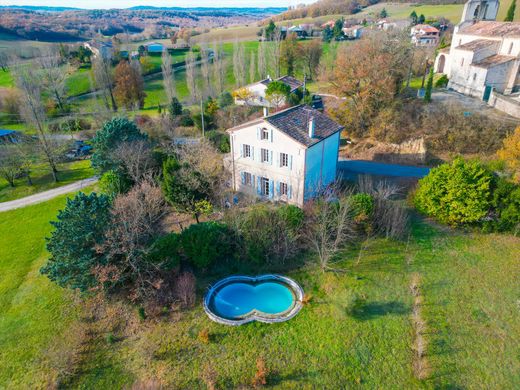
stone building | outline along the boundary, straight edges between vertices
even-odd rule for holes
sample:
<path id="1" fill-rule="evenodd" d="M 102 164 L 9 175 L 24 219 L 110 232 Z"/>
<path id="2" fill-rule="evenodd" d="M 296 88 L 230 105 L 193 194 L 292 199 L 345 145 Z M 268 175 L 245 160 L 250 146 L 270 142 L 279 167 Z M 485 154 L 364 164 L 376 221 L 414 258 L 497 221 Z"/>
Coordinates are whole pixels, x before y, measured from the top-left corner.
<path id="1" fill-rule="evenodd" d="M 465 5 L 461 21 L 455 28 L 450 47 L 439 52 L 435 62 L 435 72 L 446 74 L 449 78 L 448 88 L 483 100 L 498 109 L 520 118 L 520 79 L 519 75 L 520 57 L 520 22 L 500 22 L 496 21 L 499 5 L 499 0 L 469 0 Z"/>

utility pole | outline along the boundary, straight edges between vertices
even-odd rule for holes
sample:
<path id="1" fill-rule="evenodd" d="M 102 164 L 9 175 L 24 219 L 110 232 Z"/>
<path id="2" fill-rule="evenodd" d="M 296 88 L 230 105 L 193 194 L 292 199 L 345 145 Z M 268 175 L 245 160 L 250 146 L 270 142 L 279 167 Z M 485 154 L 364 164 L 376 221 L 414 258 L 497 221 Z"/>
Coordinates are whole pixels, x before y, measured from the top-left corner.
<path id="1" fill-rule="evenodd" d="M 204 119 L 203 102 L 201 98 L 200 109 L 201 107 L 201 117 L 202 133 L 204 139 L 205 137 L 205 128 Z"/>

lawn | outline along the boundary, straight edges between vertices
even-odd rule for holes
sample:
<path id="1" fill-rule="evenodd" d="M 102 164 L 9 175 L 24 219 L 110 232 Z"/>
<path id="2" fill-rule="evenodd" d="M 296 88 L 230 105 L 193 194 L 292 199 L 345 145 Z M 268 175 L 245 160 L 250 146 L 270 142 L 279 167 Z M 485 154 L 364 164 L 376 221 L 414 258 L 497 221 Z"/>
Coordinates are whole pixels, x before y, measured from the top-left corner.
<path id="1" fill-rule="evenodd" d="M 120 388 L 136 382 L 160 384 L 167 388 L 204 388 L 200 372 L 214 370 L 219 389 L 249 386 L 255 372 L 257 358 L 262 356 L 269 370 L 268 384 L 274 388 L 515 388 L 520 382 L 520 351 L 517 341 L 520 336 L 519 288 L 517 277 L 520 271 L 517 255 L 520 239 L 505 235 L 487 235 L 442 229 L 416 219 L 408 244 L 379 239 L 369 241 L 361 257 L 357 246 L 347 249 L 339 266 L 347 272 L 323 273 L 313 266 L 311 257 L 306 265 L 283 272 L 300 282 L 311 300 L 295 318 L 285 323 L 268 325 L 256 323 L 234 328 L 213 323 L 204 314 L 200 302 L 208 283 L 216 280 L 199 279 L 199 296 L 193 309 L 145 321 L 139 320 L 136 308 L 120 304 L 111 305 L 106 316 L 93 325 L 77 303 L 73 303 L 72 294 L 54 286 L 37 273 L 45 258 L 43 237 L 51 231 L 48 222 L 64 204 L 64 198 L 2 214 L 0 221 L 0 245 L 6 249 L 0 256 L 0 387 L 44 387 L 60 379 L 69 388 Z M 427 379 L 420 381 L 413 374 L 411 306 L 413 299 L 409 286 L 413 274 L 418 274 L 424 299 L 423 316 L 427 326 L 427 356 L 430 372 Z M 98 327 L 83 344 L 71 340 L 71 334 L 83 326 Z M 198 334 L 203 328 L 210 332 L 210 343 L 199 340 Z M 77 348 L 82 352 L 79 358 L 67 360 Z"/>
<path id="2" fill-rule="evenodd" d="M 90 160 L 81 160 L 72 162 L 62 163 L 58 165 L 58 177 L 60 181 L 57 183 L 53 182 L 52 176 L 47 165 L 43 164 L 34 168 L 31 177 L 34 185 L 29 186 L 25 178 L 16 180 L 14 188 L 9 186 L 5 179 L 0 178 L 0 202 L 3 202 L 17 199 L 47 190 L 59 187 L 77 181 L 94 176 L 94 172 L 90 164 Z"/>

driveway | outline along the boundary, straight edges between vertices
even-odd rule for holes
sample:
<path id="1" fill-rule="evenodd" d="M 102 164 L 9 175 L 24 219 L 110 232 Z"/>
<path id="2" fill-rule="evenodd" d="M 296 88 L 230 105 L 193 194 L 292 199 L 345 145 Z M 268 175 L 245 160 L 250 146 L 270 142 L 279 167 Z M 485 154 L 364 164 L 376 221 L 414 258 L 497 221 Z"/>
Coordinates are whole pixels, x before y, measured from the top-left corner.
<path id="1" fill-rule="evenodd" d="M 92 185 L 98 181 L 97 177 L 90 178 L 75 182 L 61 187 L 46 191 L 35 194 L 24 198 L 18 199 L 12 201 L 4 202 L 0 203 L 0 212 L 7 211 L 42 202 L 52 199 L 60 195 L 68 193 L 77 191 L 85 187 Z"/>
<path id="2" fill-rule="evenodd" d="M 424 177 L 429 173 L 430 168 L 424 167 L 410 166 L 384 163 L 360 160 L 339 159 L 338 164 L 338 169 L 343 173 L 359 175 L 361 174 L 381 176 L 394 177 L 416 178 L 417 179 Z"/>

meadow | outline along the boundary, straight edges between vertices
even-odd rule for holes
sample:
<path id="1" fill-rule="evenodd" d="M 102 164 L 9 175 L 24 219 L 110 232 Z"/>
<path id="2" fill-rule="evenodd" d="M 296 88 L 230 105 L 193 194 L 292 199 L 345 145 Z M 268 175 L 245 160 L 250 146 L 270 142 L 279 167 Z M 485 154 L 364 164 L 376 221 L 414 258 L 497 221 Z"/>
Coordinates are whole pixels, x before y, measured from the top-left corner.
<path id="1" fill-rule="evenodd" d="M 58 174 L 59 182 L 54 182 L 48 166 L 41 163 L 32 167 L 31 175 L 32 185 L 28 185 L 26 178 L 20 178 L 15 180 L 15 187 L 11 187 L 4 178 L 0 178 L 0 202 L 4 202 L 20 198 L 44 191 L 62 186 L 77 181 L 92 177 L 95 171 L 91 168 L 90 160 L 80 160 L 78 161 L 66 162 L 58 164 Z"/>
<path id="2" fill-rule="evenodd" d="M 180 388 L 204 388 L 203 377 L 211 374 L 219 388 L 249 387 L 255 374 L 257 357 L 262 357 L 268 369 L 268 386 L 275 388 L 515 388 L 520 382 L 520 351 L 517 341 L 520 336 L 519 288 L 516 278 L 520 271 L 517 255 L 520 238 L 504 235 L 487 235 L 441 228 L 416 216 L 408 242 L 401 243 L 382 239 L 369 240 L 361 253 L 358 244 L 345 249 L 337 266 L 342 272 L 320 272 L 310 256 L 297 268 L 285 272 L 302 285 L 311 300 L 296 317 L 285 323 L 268 325 L 257 323 L 231 328 L 211 322 L 205 315 L 200 304 L 206 286 L 214 279 L 199 279 L 197 304 L 192 309 L 169 312 L 158 318 L 139 319 L 136 306 L 118 302 L 96 307 L 96 322 L 92 318 L 93 299 L 83 301 L 71 292 L 58 288 L 37 272 L 46 259 L 44 237 L 50 233 L 50 223 L 66 200 L 62 198 L 1 214 L 0 222 L 0 261 L 0 387 L 32 388 L 59 385 L 69 388 L 121 388 L 135 383 Z M 418 285 L 423 298 L 422 315 L 426 325 L 426 360 L 424 379 L 416 379 L 412 312 L 413 306 L 412 281 Z M 209 331 L 209 341 L 199 337 L 200 330 Z"/>

